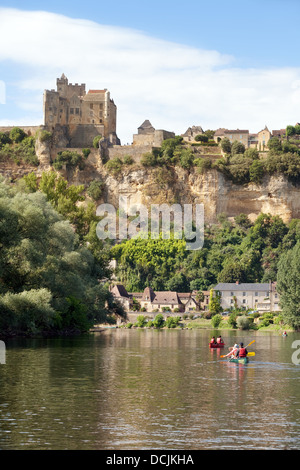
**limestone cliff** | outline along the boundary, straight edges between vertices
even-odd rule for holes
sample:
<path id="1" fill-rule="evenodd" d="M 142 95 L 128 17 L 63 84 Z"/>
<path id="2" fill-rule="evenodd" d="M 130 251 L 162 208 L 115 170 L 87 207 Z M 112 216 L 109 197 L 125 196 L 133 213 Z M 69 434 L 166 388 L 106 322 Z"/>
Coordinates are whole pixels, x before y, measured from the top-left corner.
<path id="1" fill-rule="evenodd" d="M 148 207 L 152 204 L 169 203 L 189 204 L 203 203 L 205 211 L 205 223 L 214 223 L 217 219 L 217 214 L 226 213 L 228 217 L 234 217 L 241 213 L 246 213 L 252 221 L 262 212 L 280 216 L 286 223 L 293 218 L 300 218 L 300 188 L 295 186 L 282 176 L 265 177 L 262 184 L 235 185 L 216 170 L 210 170 L 200 175 L 195 168 L 190 172 L 178 166 L 171 169 L 161 168 L 145 168 L 141 165 L 135 164 L 122 167 L 122 171 L 116 175 L 110 174 L 93 151 L 88 160 L 86 168 L 82 171 L 70 172 L 66 175 L 71 183 L 88 185 L 94 179 L 104 181 L 105 189 L 102 199 L 96 203 L 108 202 L 113 204 L 117 209 L 120 195 L 126 195 L 131 204 L 142 203 Z"/>
<path id="2" fill-rule="evenodd" d="M 85 184 L 87 189 L 92 180 L 100 180 L 106 183 L 102 198 L 96 203 L 109 202 L 117 208 L 120 194 L 128 196 L 130 203 L 143 203 L 148 207 L 152 204 L 165 202 L 169 204 L 177 203 L 181 204 L 188 203 L 192 204 L 203 203 L 205 211 L 205 223 L 215 223 L 218 214 L 226 213 L 228 217 L 233 217 L 241 213 L 245 213 L 253 220 L 262 212 L 278 215 L 286 222 L 293 218 L 300 218 L 300 188 L 295 186 L 282 176 L 265 177 L 262 184 L 235 185 L 216 170 L 209 170 L 200 175 L 196 168 L 189 171 L 177 166 L 170 169 L 159 167 L 145 168 L 139 162 L 131 165 L 123 165 L 121 171 L 116 174 L 110 173 L 102 162 L 98 149 L 92 149 L 83 169 L 65 170 L 60 173 L 68 179 L 70 184 Z M 0 171 L 6 178 L 13 180 L 33 171 L 38 175 L 51 168 L 51 161 L 48 144 L 37 142 L 36 151 L 40 161 L 40 167 L 29 167 L 5 163 L 0 163 Z"/>

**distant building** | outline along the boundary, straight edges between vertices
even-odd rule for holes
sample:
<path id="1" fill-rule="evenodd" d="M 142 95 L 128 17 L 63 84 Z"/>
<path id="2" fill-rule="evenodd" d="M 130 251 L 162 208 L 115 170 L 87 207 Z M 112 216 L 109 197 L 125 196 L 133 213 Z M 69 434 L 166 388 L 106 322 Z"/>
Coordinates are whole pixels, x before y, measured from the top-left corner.
<path id="1" fill-rule="evenodd" d="M 272 136 L 271 132 L 268 129 L 266 125 L 265 128 L 260 131 L 256 134 L 250 134 L 248 130 L 239 130 L 241 129 L 230 130 L 223 128 L 217 129 L 214 135 L 214 139 L 217 143 L 224 138 L 228 138 L 231 144 L 235 141 L 241 142 L 247 148 L 255 148 L 259 151 L 269 150 L 267 146 L 268 142 Z"/>
<path id="2" fill-rule="evenodd" d="M 143 146 L 148 145 L 154 147 L 160 147 L 163 141 L 167 139 L 175 137 L 175 133 L 170 131 L 162 130 L 156 130 L 152 125 L 149 120 L 145 120 L 138 128 L 138 134 L 133 134 L 133 146 Z"/>
<path id="3" fill-rule="evenodd" d="M 140 300 L 141 307 L 146 309 L 146 311 L 151 312 L 154 310 L 163 311 L 163 308 L 169 308 L 170 310 L 179 309 L 179 311 L 184 311 L 184 306 L 179 297 L 177 292 L 169 291 L 156 291 L 155 293 L 151 287 L 147 287 L 144 291 L 142 298 Z"/>
<path id="4" fill-rule="evenodd" d="M 195 138 L 196 136 L 204 133 L 202 127 L 200 126 L 192 126 L 191 128 L 190 126 L 184 134 L 182 134 L 183 139 L 188 142 L 195 141 Z"/>
<path id="5" fill-rule="evenodd" d="M 114 297 L 123 307 L 126 311 L 130 310 L 132 306 L 132 298 L 128 293 L 124 286 L 121 284 L 116 284 L 110 288 L 110 291 Z"/>
<path id="6" fill-rule="evenodd" d="M 219 283 L 214 288 L 215 291 L 219 291 L 221 296 L 221 305 L 224 310 L 227 310 L 236 305 L 239 308 L 251 309 L 256 310 L 260 313 L 280 311 L 279 300 L 279 295 L 276 289 L 276 282 L 264 283 L 240 283 Z"/>
<path id="7" fill-rule="evenodd" d="M 110 97 L 110 92 L 106 89 L 89 90 L 86 94 L 86 84 L 72 84 L 68 82 L 68 79 L 63 73 L 61 78 L 57 78 L 57 90 L 45 90 L 44 95 L 44 126 L 59 137 L 65 144 L 67 142 L 70 147 L 91 147 L 95 136 L 99 135 L 110 140 L 113 145 L 119 143 L 116 133 L 116 126 L 117 108 L 114 102 Z M 61 138 L 61 134 L 64 134 L 64 139 Z"/>

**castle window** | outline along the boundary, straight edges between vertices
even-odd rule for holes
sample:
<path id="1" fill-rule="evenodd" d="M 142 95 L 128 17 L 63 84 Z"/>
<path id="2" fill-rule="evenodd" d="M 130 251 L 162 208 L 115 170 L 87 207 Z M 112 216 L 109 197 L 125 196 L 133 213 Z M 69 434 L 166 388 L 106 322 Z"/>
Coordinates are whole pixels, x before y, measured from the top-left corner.
<path id="1" fill-rule="evenodd" d="M 74 114 L 74 108 L 70 108 L 70 114 Z"/>
<path id="2" fill-rule="evenodd" d="M 93 109 L 93 103 L 90 103 L 90 109 Z"/>
<path id="3" fill-rule="evenodd" d="M 79 108 L 76 108 L 76 115 L 79 115 Z"/>

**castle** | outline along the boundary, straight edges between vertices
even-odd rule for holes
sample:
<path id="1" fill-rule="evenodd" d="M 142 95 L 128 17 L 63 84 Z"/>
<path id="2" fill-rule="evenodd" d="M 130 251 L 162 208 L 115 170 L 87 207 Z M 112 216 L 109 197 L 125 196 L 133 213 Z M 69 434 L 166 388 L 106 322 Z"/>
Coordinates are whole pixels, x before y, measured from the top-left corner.
<path id="1" fill-rule="evenodd" d="M 114 102 L 110 97 L 110 93 L 107 89 L 99 90 L 89 90 L 87 94 L 85 84 L 72 84 L 68 82 L 68 79 L 63 73 L 61 78 L 57 78 L 57 90 L 45 90 L 44 95 L 44 127 L 52 133 L 58 147 L 90 147 L 95 137 L 99 135 L 109 140 L 112 145 L 120 144 L 116 132 L 117 108 Z"/>

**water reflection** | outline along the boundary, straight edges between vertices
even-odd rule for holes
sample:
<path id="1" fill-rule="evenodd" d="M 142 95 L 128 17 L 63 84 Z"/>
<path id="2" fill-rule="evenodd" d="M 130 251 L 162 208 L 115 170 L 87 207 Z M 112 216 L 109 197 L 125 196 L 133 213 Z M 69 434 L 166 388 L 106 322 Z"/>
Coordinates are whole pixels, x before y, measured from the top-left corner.
<path id="1" fill-rule="evenodd" d="M 114 330 L 73 339 L 27 340 L 10 342 L 7 346 L 7 364 L 0 367 L 0 447 L 5 449 L 216 449 L 299 448 L 299 395 L 298 382 L 300 369 L 291 362 L 291 343 L 297 336 L 291 335 L 285 339 L 273 334 L 243 333 L 243 338 L 236 330 L 223 335 L 227 347 L 223 350 L 209 350 L 208 343 L 212 332 L 204 330 Z M 257 351 L 254 359 L 246 366 L 229 363 L 219 357 L 235 342 L 242 341 L 247 344 L 255 338 L 255 345 L 248 349 Z"/>

